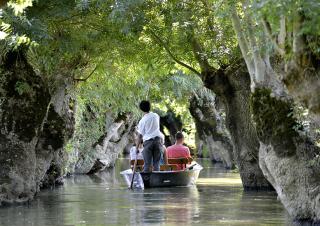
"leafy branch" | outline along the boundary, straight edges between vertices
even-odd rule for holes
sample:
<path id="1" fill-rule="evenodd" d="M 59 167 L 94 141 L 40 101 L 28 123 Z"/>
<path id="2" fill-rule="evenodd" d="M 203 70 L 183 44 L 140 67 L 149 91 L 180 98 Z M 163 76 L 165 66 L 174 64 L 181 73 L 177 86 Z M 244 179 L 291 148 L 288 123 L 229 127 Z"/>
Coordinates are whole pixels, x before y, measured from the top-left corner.
<path id="1" fill-rule="evenodd" d="M 150 29 L 148 30 L 156 42 L 165 49 L 168 54 L 175 62 L 184 67 L 188 69 L 198 75 L 201 76 L 201 73 L 199 72 L 191 66 L 181 61 L 173 54 L 168 46 L 155 32 Z"/>
<path id="2" fill-rule="evenodd" d="M 87 77 L 83 78 L 74 78 L 74 82 L 75 81 L 81 82 L 80 81 L 84 82 L 88 80 L 94 73 L 98 67 L 98 65 L 95 66 L 95 67 Z"/>

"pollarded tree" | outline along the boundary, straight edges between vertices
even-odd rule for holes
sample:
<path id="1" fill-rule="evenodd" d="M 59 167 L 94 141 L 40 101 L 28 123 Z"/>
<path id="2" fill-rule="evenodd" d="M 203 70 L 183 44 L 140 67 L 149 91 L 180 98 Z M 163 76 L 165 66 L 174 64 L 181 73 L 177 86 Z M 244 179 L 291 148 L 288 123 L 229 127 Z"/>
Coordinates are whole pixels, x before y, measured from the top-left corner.
<path id="1" fill-rule="evenodd" d="M 320 86 L 319 67 L 319 42 L 319 15 L 320 7 L 317 1 L 245 1 L 238 4 L 233 2 L 230 7 L 231 17 L 242 53 L 251 76 L 252 96 L 251 103 L 253 115 L 260 142 L 259 159 L 260 165 L 264 173 L 277 192 L 282 202 L 288 211 L 295 219 L 316 221 L 320 221 L 319 202 L 320 189 L 319 182 L 319 159 L 320 149 L 315 145 L 314 141 L 304 133 L 303 127 L 296 118 L 293 110 L 295 105 L 292 99 L 303 104 L 312 113 L 319 115 L 319 94 L 317 90 Z"/>
<path id="2" fill-rule="evenodd" d="M 241 50 L 251 76 L 253 86 L 257 85 L 268 86 L 275 92 L 282 87 L 274 87 L 274 80 L 282 80 L 285 84 L 290 94 L 298 101 L 308 108 L 312 113 L 319 114 L 320 99 L 319 95 L 316 91 L 320 86 L 318 66 L 320 57 L 318 49 L 319 45 L 318 41 L 320 30 L 318 25 L 320 20 L 320 7 L 317 1 L 277 1 L 277 5 L 272 1 L 246 1 L 238 5 L 234 3 L 231 7 L 231 17 Z M 243 16 L 241 19 L 237 12 L 237 7 L 241 9 Z"/>
<path id="3" fill-rule="evenodd" d="M 60 85 L 52 84 L 48 81 L 50 77 L 43 68 L 36 67 L 35 62 L 31 58 L 33 53 L 29 49 L 44 48 L 52 44 L 52 33 L 46 29 L 46 20 L 41 23 L 35 19 L 19 6 L 10 1 L 1 11 L 2 32 L 1 41 L 1 76 L 2 80 L 1 87 L 2 93 L 1 98 L 4 105 L 1 105 L 1 136 L 6 138 L 1 144 L 1 180 L 5 182 L 1 184 L 0 206 L 3 202 L 11 203 L 31 200 L 40 187 L 55 183 L 56 178 L 62 175 L 64 148 L 65 143 L 72 136 L 74 129 L 74 112 L 75 108 L 74 97 L 69 92 L 70 84 L 57 75 L 56 80 Z M 75 6 L 69 3 L 64 5 L 64 10 L 69 11 Z M 24 6 L 30 6 L 33 1 L 18 1 Z M 49 60 L 40 65 L 44 67 L 50 64 Z M 38 55 L 38 62 L 45 59 Z M 40 10 L 38 12 L 46 13 Z"/>

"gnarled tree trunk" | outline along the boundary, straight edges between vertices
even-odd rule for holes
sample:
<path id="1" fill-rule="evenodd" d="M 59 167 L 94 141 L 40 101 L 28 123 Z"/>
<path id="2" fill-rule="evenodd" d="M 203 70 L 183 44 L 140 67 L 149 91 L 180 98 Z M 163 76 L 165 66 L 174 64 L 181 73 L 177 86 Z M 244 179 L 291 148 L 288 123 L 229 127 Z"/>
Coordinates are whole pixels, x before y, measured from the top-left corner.
<path id="1" fill-rule="evenodd" d="M 281 201 L 291 216 L 298 220 L 319 222 L 320 218 L 320 157 L 320 148 L 314 145 L 314 143 L 300 131 L 302 128 L 294 117 L 293 108 L 293 102 L 287 99 L 280 99 L 271 95 L 271 91 L 264 89 L 256 89 L 252 97 L 252 108 L 260 141 L 259 162 L 264 174 L 276 190 Z"/>
<path id="2" fill-rule="evenodd" d="M 233 146 L 229 137 L 226 131 L 222 131 L 218 124 L 219 124 L 218 119 L 218 114 L 215 108 L 215 98 L 211 92 L 203 88 L 197 92 L 191 97 L 189 110 L 194 119 L 196 127 L 198 137 L 203 146 L 208 149 L 211 160 L 215 161 L 219 161 L 223 162 L 224 166 L 230 169 L 234 167 Z M 197 147 L 198 151 L 200 150 L 200 147 Z"/>
<path id="3" fill-rule="evenodd" d="M 277 61 L 270 63 L 268 54 L 252 42 L 256 29 L 260 26 L 253 27 L 253 20 L 249 7 L 244 12 L 246 26 L 241 26 L 241 21 L 236 12 L 236 8 L 233 4 L 232 20 L 242 53 L 245 59 L 252 78 L 251 82 L 256 88 L 253 92 L 251 102 L 255 125 L 260 142 L 259 157 L 259 162 L 264 174 L 276 190 L 282 203 L 293 218 L 297 220 L 319 222 L 320 218 L 319 200 L 320 196 L 320 181 L 319 172 L 320 166 L 319 149 L 305 132 L 294 117 L 292 98 L 305 107 L 319 119 L 320 109 L 320 95 L 318 90 L 320 86 L 319 69 L 319 58 L 312 51 L 309 41 L 313 42 L 316 36 L 304 31 L 306 22 L 310 19 L 304 15 L 306 7 L 302 4 L 295 4 L 296 9 L 280 18 L 280 24 L 279 43 L 274 38 L 277 32 L 272 31 L 272 27 L 265 17 L 262 21 L 266 32 L 260 36 L 263 41 L 270 41 L 278 52 L 273 52 L 273 56 Z M 253 53 L 253 57 L 247 53 L 248 45 Z M 290 21 L 285 19 L 287 15 L 292 16 Z M 249 39 L 244 36 L 246 28 Z M 258 81 L 258 77 L 267 79 Z M 268 59 L 261 62 L 261 58 Z"/>
<path id="4" fill-rule="evenodd" d="M 72 133 L 73 120 L 70 112 L 59 110 L 56 107 L 57 102 L 50 103 L 51 96 L 47 87 L 40 76 L 36 75 L 32 67 L 28 64 L 24 51 L 12 51 L 7 54 L 1 63 L 1 96 L 0 117 L 1 121 L 0 146 L 0 163 L 1 167 L 0 176 L 0 205 L 6 203 L 23 202 L 32 199 L 41 186 L 46 184 L 44 182 L 49 169 L 53 166 L 52 162 L 55 156 L 57 161 L 61 159 L 60 154 L 63 146 Z M 61 174 L 55 174 L 50 175 L 51 181 L 55 181 Z M 67 124 L 71 127 L 67 129 Z M 66 98 L 63 94 L 62 99 Z"/>
<path id="5" fill-rule="evenodd" d="M 165 136 L 165 145 L 168 146 L 173 145 L 175 142 L 175 134 L 182 129 L 182 122 L 180 116 L 177 116 L 172 110 L 168 110 L 168 111 L 165 116 L 160 117 L 160 129 Z M 166 135 L 164 131 L 164 128 L 168 129 L 169 135 Z"/>
<path id="6" fill-rule="evenodd" d="M 130 114 L 123 114 L 125 115 L 120 115 L 116 118 L 109 116 L 110 118 L 106 124 L 105 133 L 101 135 L 99 139 L 95 143 L 87 145 L 88 150 L 76 150 L 76 158 L 77 158 L 74 171 L 76 173 L 94 173 L 102 170 L 107 167 L 111 167 L 114 166 L 115 162 L 118 157 L 124 150 L 128 143 L 132 142 L 132 140 L 135 122 Z"/>
<path id="7" fill-rule="evenodd" d="M 37 166 L 37 178 L 42 178 L 36 182 L 42 187 L 52 186 L 62 183 L 62 178 L 66 172 L 64 170 L 68 161 L 68 157 L 64 147 L 67 141 L 72 138 L 75 128 L 75 120 L 76 100 L 73 94 L 73 86 L 72 81 L 65 80 L 53 94 L 48 110 L 36 148 Z"/>
<path id="8" fill-rule="evenodd" d="M 208 59 L 201 54 L 204 52 L 200 44 L 193 34 L 190 34 L 190 41 L 194 55 L 199 64 L 201 71 L 199 75 L 203 81 L 205 86 L 213 91 L 224 104 L 224 106 L 226 113 L 226 126 L 230 133 L 232 142 L 234 146 L 234 155 L 237 166 L 238 166 L 244 189 L 247 190 L 266 190 L 273 189 L 270 183 L 267 181 L 259 167 L 259 161 L 258 156 L 259 144 L 255 129 L 251 117 L 251 113 L 249 104 L 250 96 L 250 75 L 244 62 L 239 63 L 235 62 L 232 66 L 216 69 L 210 65 Z"/>
<path id="9" fill-rule="evenodd" d="M 265 178 L 262 171 L 259 166 L 259 160 L 258 156 L 259 150 L 259 143 L 255 128 L 251 116 L 251 112 L 249 104 L 250 100 L 250 76 L 244 64 L 242 63 L 226 69 L 221 69 L 217 71 L 207 71 L 205 77 L 205 85 L 217 95 L 224 104 L 226 112 L 226 126 L 230 133 L 233 145 L 234 155 L 237 166 L 238 166 L 244 189 L 247 190 L 268 190 L 273 189 L 269 182 Z"/>

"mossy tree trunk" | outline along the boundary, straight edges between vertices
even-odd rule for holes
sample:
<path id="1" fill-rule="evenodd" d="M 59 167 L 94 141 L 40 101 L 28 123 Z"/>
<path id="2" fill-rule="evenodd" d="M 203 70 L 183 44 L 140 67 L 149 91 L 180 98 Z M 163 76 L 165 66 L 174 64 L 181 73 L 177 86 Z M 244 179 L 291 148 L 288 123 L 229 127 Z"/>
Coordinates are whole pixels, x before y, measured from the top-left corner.
<path id="1" fill-rule="evenodd" d="M 57 160 L 61 159 L 60 153 L 66 140 L 71 136 L 72 131 L 73 120 L 68 121 L 66 115 L 63 114 L 64 110 L 58 110 L 57 103 L 53 100 L 46 83 L 33 70 L 26 58 L 25 51 L 20 49 L 16 51 L 10 51 L 3 59 L 1 63 L 1 96 L 0 117 L 1 121 L 0 146 L 0 163 L 1 167 L 0 176 L 0 205 L 6 203 L 23 202 L 32 199 L 42 184 L 53 165 L 52 162 L 54 158 Z M 52 181 L 55 181 L 58 176 L 55 172 L 50 175 Z M 63 94 L 62 99 L 66 97 Z M 69 116 L 71 114 L 68 108 Z"/>
<path id="2" fill-rule="evenodd" d="M 319 222 L 320 218 L 320 212 L 319 201 L 320 197 L 319 156 L 319 148 L 294 117 L 294 105 L 293 100 L 306 108 L 320 121 L 320 96 L 319 57 L 314 48 L 315 34 L 309 33 L 305 31 L 311 18 L 305 15 L 307 10 L 303 4 L 296 4 L 291 12 L 278 18 L 280 23 L 280 29 L 276 31 L 266 17 L 261 20 L 255 20 L 251 11 L 246 9 L 240 19 L 234 5 L 232 5 L 232 20 L 238 39 L 239 45 L 251 76 L 251 85 L 254 87 L 251 102 L 255 125 L 260 142 L 259 155 L 259 162 L 264 174 L 276 190 L 282 203 L 293 218 L 297 220 Z M 272 43 L 275 51 L 269 52 L 259 46 L 255 40 Z M 259 30 L 260 37 L 254 37 L 259 28 L 259 23 L 264 27 L 264 31 Z M 243 6 L 247 7 L 247 2 L 243 2 Z M 277 34 L 280 39 L 276 40 Z"/>
<path id="3" fill-rule="evenodd" d="M 267 178 L 275 188 L 281 201 L 291 216 L 297 220 L 319 222 L 320 218 L 320 174 L 320 148 L 315 145 L 303 132 L 303 127 L 298 123 L 294 116 L 293 107 L 293 101 L 286 99 L 280 99 L 271 95 L 271 91 L 267 89 L 256 89 L 251 98 L 252 109 L 260 142 L 259 160 L 261 168 Z"/>
<path id="4" fill-rule="evenodd" d="M 48 110 L 36 148 L 37 165 L 39 169 L 37 177 L 41 180 L 38 182 L 41 187 L 48 187 L 63 183 L 62 182 L 62 178 L 65 173 L 66 164 L 68 163 L 68 157 L 65 148 L 66 143 L 72 138 L 75 130 L 75 122 L 76 100 L 74 94 L 73 81 L 66 79 L 60 84 L 60 87 L 55 90 L 50 103 Z"/>
<path id="5" fill-rule="evenodd" d="M 249 107 L 250 93 L 250 75 L 246 66 L 243 62 L 240 63 L 234 62 L 233 65 L 228 67 L 222 64 L 218 70 L 211 66 L 207 58 L 202 55 L 203 52 L 202 47 L 196 38 L 192 32 L 190 35 L 190 42 L 195 57 L 202 71 L 197 73 L 203 81 L 205 86 L 213 91 L 224 104 L 224 106 L 226 113 L 226 126 L 229 130 L 234 148 L 234 155 L 237 166 L 238 166 L 244 189 L 247 190 L 268 190 L 273 189 L 271 185 L 264 176 L 259 166 L 258 151 L 259 153 L 259 143 L 251 116 L 250 105 Z"/>
<path id="6" fill-rule="evenodd" d="M 231 137 L 234 148 L 234 152 L 235 160 L 239 170 L 243 185 L 246 190 L 272 190 L 273 188 L 264 176 L 259 166 L 259 160 L 258 156 L 259 150 L 259 142 L 251 116 L 251 112 L 249 104 L 251 92 L 250 91 L 250 77 L 244 64 L 240 63 L 229 68 L 211 71 L 207 71 L 205 75 L 205 85 L 215 93 L 221 100 L 224 104 L 226 115 L 226 126 L 230 132 Z"/>
<path id="7" fill-rule="evenodd" d="M 1 121 L 0 163 L 1 167 L 0 180 L 0 204 L 5 203 L 26 201 L 32 198 L 38 189 L 36 185 L 35 170 L 36 172 L 36 156 L 35 149 L 37 144 L 43 121 L 45 117 L 50 100 L 50 95 L 48 90 L 40 77 L 35 74 L 32 68 L 28 63 L 23 51 L 12 51 L 7 54 L 1 64 Z"/>

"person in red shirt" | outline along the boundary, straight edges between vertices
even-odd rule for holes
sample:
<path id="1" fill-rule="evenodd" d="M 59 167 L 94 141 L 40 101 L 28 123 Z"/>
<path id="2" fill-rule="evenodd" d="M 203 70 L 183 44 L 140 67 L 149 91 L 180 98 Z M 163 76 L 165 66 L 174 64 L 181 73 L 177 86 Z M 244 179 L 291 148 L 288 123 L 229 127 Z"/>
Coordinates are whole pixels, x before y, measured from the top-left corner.
<path id="1" fill-rule="evenodd" d="M 184 137 L 182 133 L 183 132 L 177 132 L 176 136 L 175 134 L 176 142 L 174 145 L 168 147 L 166 151 L 166 157 L 169 158 L 191 158 L 189 148 L 183 145 L 184 141 Z M 182 170 L 185 168 L 184 165 L 178 165 L 177 164 L 178 170 Z"/>

